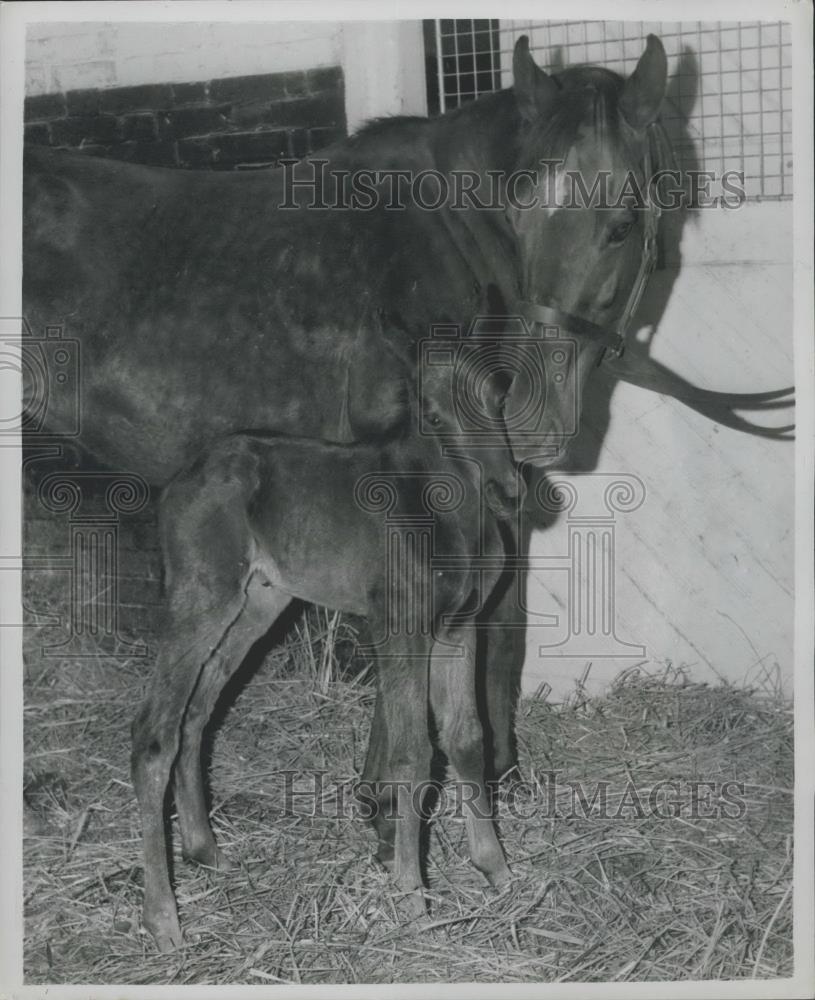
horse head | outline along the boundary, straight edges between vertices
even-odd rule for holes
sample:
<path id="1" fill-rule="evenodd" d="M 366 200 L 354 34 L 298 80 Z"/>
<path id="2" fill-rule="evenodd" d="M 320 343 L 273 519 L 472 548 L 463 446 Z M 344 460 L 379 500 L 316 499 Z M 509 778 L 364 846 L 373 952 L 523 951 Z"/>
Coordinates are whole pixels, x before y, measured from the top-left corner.
<path id="1" fill-rule="evenodd" d="M 420 434 L 433 436 L 444 455 L 463 462 L 476 478 L 477 485 L 492 513 L 503 520 L 512 517 L 525 493 L 525 486 L 508 440 L 504 412 L 508 386 L 504 373 L 494 368 L 462 363 L 455 349 L 459 342 L 439 340 L 424 343 L 429 350 L 421 351 L 418 366 L 418 397 L 416 401 L 416 428 Z"/>
<path id="2" fill-rule="evenodd" d="M 473 358 L 462 360 L 458 355 L 459 339 L 430 338 L 416 343 L 408 342 L 391 329 L 381 313 L 373 313 L 358 327 L 353 350 L 345 362 L 347 439 L 367 442 L 403 440 L 413 449 L 418 445 L 423 463 L 439 463 L 438 471 L 447 471 L 452 461 L 475 485 L 496 517 L 507 518 L 513 514 L 526 489 L 508 440 L 503 412 L 509 383 L 506 374 L 494 365 L 473 363 Z M 372 368 L 378 374 L 376 379 L 369 378 Z M 413 460 L 403 456 L 406 466 Z"/>
<path id="3" fill-rule="evenodd" d="M 509 310 L 523 317 L 532 331 L 564 339 L 563 361 L 556 375 L 549 364 L 551 349 L 541 354 L 540 374 L 518 366 L 506 402 L 506 416 L 515 459 L 544 467 L 553 463 L 579 428 L 580 404 L 589 376 L 607 351 L 617 355 L 656 258 L 656 233 L 659 211 L 647 192 L 660 170 L 669 164 L 670 146 L 657 120 L 667 83 L 667 60 L 659 38 L 649 34 L 646 47 L 632 75 L 626 79 L 597 67 L 574 67 L 550 76 L 535 64 L 524 36 L 516 44 L 513 61 L 514 95 L 517 111 L 517 159 L 512 191 L 508 186 L 505 218 L 514 238 L 517 268 L 517 298 Z M 538 397 L 539 435 L 518 437 L 512 430 Z"/>

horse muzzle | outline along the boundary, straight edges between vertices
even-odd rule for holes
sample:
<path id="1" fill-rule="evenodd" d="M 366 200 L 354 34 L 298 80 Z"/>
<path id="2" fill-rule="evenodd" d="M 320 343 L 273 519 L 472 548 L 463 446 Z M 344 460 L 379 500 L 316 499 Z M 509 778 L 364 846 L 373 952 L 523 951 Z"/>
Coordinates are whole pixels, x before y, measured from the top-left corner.
<path id="1" fill-rule="evenodd" d="M 513 460 L 518 466 L 525 465 L 535 468 L 543 469 L 559 467 L 563 462 L 572 438 L 564 435 L 548 434 L 543 434 L 538 438 L 532 440 L 524 438 L 513 440 L 510 436 L 510 444 Z"/>
<path id="2" fill-rule="evenodd" d="M 526 485 L 522 476 L 519 471 L 511 482 L 506 480 L 502 481 L 488 478 L 484 488 L 485 500 L 492 513 L 501 520 L 508 520 L 514 517 L 526 494 Z"/>

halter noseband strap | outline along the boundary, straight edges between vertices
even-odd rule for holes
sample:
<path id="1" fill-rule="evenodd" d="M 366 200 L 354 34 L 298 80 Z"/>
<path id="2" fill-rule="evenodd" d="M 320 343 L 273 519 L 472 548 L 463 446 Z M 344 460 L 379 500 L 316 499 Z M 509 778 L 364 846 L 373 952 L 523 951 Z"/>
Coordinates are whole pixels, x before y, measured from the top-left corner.
<path id="1" fill-rule="evenodd" d="M 619 357 L 623 354 L 625 337 L 657 260 L 657 236 L 661 209 L 651 198 L 649 189 L 652 178 L 652 165 L 650 151 L 650 136 L 646 134 L 646 145 L 644 165 L 646 187 L 645 196 L 646 213 L 644 230 L 643 251 L 639 270 L 622 314 L 611 329 L 602 327 L 590 320 L 567 312 L 555 305 L 521 300 L 516 303 L 516 310 L 528 323 L 558 328 L 576 335 L 589 337 L 605 349 L 601 359 Z"/>
<path id="2" fill-rule="evenodd" d="M 519 300 L 517 307 L 523 318 L 530 324 L 540 324 L 546 327 L 556 327 L 577 335 L 591 337 L 597 344 L 605 347 L 619 356 L 623 350 L 623 335 L 612 329 L 607 329 L 587 319 L 564 311 L 557 307 Z"/>

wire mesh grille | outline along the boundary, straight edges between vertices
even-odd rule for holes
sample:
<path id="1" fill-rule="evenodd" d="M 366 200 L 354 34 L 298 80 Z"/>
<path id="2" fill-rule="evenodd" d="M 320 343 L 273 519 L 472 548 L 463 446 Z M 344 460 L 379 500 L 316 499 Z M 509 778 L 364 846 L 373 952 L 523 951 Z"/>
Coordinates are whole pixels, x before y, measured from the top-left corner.
<path id="1" fill-rule="evenodd" d="M 599 64 L 627 76 L 634 69 L 651 31 L 660 37 L 668 54 L 670 79 L 662 119 L 675 147 L 680 169 L 711 171 L 719 177 L 726 171 L 744 172 L 744 189 L 749 199 L 792 197 L 792 46 L 788 22 L 630 22 L 612 21 L 538 22 L 444 19 L 436 22 L 436 54 L 441 111 L 451 108 L 511 83 L 511 59 L 515 40 L 524 33 L 530 37 L 530 47 L 540 65 L 550 71 L 582 63 Z"/>

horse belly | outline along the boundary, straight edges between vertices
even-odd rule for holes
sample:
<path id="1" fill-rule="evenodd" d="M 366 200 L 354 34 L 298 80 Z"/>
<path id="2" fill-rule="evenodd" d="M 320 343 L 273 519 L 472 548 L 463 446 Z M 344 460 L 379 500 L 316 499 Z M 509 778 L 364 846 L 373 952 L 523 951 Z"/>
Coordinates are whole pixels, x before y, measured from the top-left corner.
<path id="1" fill-rule="evenodd" d="M 272 585 L 298 598 L 357 615 L 367 616 L 371 608 L 371 594 L 377 587 L 384 568 L 385 538 L 360 510 L 355 501 L 354 486 L 360 474 L 351 458 L 354 449 L 341 449 L 306 441 L 267 445 L 261 486 L 252 499 L 249 517 L 257 549 L 255 564 Z"/>
<path id="2" fill-rule="evenodd" d="M 278 545 L 265 544 L 262 553 L 257 556 L 254 565 L 268 580 L 271 585 L 294 597 L 345 612 L 366 617 L 370 612 L 370 597 L 371 578 L 380 572 L 379 562 L 371 546 L 365 544 L 365 540 L 331 531 L 330 536 L 314 526 L 314 519 L 308 519 L 314 533 L 304 545 L 299 538 L 296 545 L 291 535 Z M 279 526 L 282 533 L 286 527 L 285 523 Z"/>

